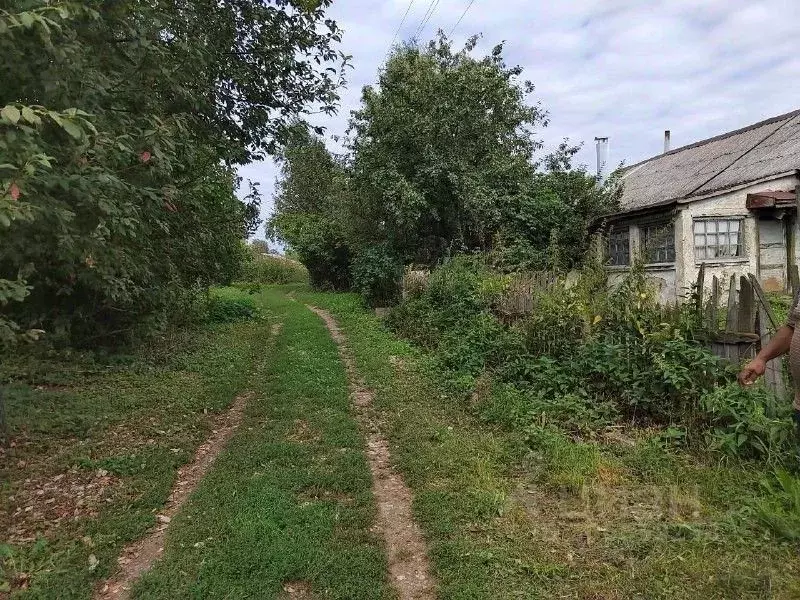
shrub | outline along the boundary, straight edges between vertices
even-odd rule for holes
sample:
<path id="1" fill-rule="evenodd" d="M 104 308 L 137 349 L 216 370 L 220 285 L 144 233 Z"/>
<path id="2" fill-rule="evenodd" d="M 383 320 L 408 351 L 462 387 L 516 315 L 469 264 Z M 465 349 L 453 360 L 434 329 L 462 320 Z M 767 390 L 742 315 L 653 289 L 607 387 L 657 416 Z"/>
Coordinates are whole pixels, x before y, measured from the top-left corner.
<path id="1" fill-rule="evenodd" d="M 763 388 L 743 390 L 733 383 L 736 369 L 710 353 L 701 341 L 696 313 L 690 304 L 670 309 L 661 308 L 641 269 L 637 268 L 615 289 L 609 292 L 603 272 L 591 264 L 567 285 L 565 278 L 544 289 L 533 289 L 533 313 L 513 323 L 503 323 L 495 312 L 515 278 L 490 271 L 479 256 L 460 256 L 433 271 L 427 285 L 392 311 L 387 322 L 394 330 L 434 352 L 438 365 L 447 375 L 455 392 L 471 398 L 471 404 L 482 418 L 511 427 L 552 424 L 574 433 L 586 433 L 623 418 L 669 426 L 669 445 L 710 441 L 713 448 L 744 458 L 754 458 L 774 462 L 785 457 L 793 444 L 787 405 L 781 405 Z"/>
<path id="2" fill-rule="evenodd" d="M 308 272 L 301 263 L 285 258 L 274 256 L 254 256 L 244 264 L 241 279 L 245 282 L 267 285 L 272 284 L 303 283 L 308 282 Z"/>
<path id="3" fill-rule="evenodd" d="M 400 295 L 400 282 L 402 275 L 402 262 L 396 257 L 392 255 L 387 245 L 380 245 L 365 249 L 358 254 L 353 261 L 352 268 L 353 286 L 363 297 L 366 303 L 371 306 L 389 306 L 396 303 Z"/>
<path id="4" fill-rule="evenodd" d="M 238 290 L 230 288 L 213 290 L 208 300 L 206 321 L 213 323 L 230 323 L 240 321 L 253 319 L 258 313 L 255 303 L 252 297 Z"/>
<path id="5" fill-rule="evenodd" d="M 710 423 L 709 442 L 711 447 L 733 456 L 762 459 L 768 462 L 777 463 L 784 461 L 795 447 L 794 429 L 790 416 L 791 409 L 787 402 L 781 402 L 773 393 L 763 386 L 743 388 L 734 382 L 726 386 L 719 387 L 704 395 L 701 402 L 701 407 Z"/>

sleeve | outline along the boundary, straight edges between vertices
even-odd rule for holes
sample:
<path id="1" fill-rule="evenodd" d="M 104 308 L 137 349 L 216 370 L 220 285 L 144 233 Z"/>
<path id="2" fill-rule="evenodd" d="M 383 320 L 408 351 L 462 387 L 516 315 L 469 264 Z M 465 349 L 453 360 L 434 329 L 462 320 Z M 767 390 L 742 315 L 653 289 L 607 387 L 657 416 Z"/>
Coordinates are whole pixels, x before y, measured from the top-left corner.
<path id="1" fill-rule="evenodd" d="M 791 303 L 787 320 L 786 325 L 794 329 L 797 325 L 800 318 L 798 307 L 798 303 L 800 303 L 800 289 L 795 295 Z"/>

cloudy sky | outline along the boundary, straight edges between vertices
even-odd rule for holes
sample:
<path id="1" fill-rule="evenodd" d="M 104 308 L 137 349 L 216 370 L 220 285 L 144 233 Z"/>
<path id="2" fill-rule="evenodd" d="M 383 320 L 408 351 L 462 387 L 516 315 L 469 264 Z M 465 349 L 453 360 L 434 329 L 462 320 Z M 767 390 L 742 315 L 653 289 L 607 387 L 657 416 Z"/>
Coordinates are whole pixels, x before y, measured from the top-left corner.
<path id="1" fill-rule="evenodd" d="M 539 133 L 548 149 L 566 137 L 585 144 L 578 161 L 595 169 L 594 137 L 609 136 L 612 164 L 636 162 L 662 151 L 664 129 L 671 129 L 673 148 L 800 108 L 800 0 L 474 0 L 467 10 L 470 0 L 414 0 L 396 39 L 430 39 L 438 29 L 450 32 L 459 47 L 469 34 L 482 33 L 480 50 L 487 50 L 500 41 L 506 41 L 506 62 L 524 67 L 524 76 L 537 86 L 530 102 L 541 102 L 550 115 L 550 125 Z M 409 5 L 409 0 L 335 0 L 328 14 L 344 28 L 343 51 L 352 55 L 352 66 L 338 115 L 321 122 L 331 135 L 343 135 L 350 111 L 358 106 L 362 86 L 372 84 Z M 264 198 L 263 215 L 270 214 L 276 168 L 268 162 L 243 166 L 239 174 L 260 184 Z M 420 29 L 426 14 L 432 8 L 428 22 Z"/>

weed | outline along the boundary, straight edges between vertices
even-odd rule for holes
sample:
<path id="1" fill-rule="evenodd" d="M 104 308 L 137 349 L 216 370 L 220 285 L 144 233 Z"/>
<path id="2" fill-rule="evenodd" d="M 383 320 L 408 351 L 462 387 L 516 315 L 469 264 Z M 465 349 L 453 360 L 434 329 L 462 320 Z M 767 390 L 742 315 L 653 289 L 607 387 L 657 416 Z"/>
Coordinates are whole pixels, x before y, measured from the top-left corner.
<path id="1" fill-rule="evenodd" d="M 755 514 L 758 521 L 774 535 L 777 539 L 790 542 L 800 542 L 800 480 L 784 469 L 776 469 L 771 477 L 767 477 L 762 480 L 761 484 L 768 497 L 756 504 Z"/>
<path id="2" fill-rule="evenodd" d="M 221 289 L 212 290 L 208 303 L 207 314 L 207 320 L 212 323 L 231 323 L 240 321 L 253 319 L 257 314 L 257 310 L 255 302 L 251 296 L 240 292 L 232 288 L 223 288 Z"/>

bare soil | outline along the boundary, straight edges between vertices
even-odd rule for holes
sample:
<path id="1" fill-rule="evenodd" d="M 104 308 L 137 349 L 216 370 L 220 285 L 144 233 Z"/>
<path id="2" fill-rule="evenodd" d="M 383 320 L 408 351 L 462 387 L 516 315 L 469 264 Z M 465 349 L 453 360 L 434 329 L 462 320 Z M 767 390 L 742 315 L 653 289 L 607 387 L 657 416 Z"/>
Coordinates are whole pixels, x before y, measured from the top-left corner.
<path id="1" fill-rule="evenodd" d="M 283 591 L 279 596 L 279 600 L 312 600 L 314 597 L 312 586 L 308 582 L 300 581 L 292 581 L 283 583 Z"/>
<path id="2" fill-rule="evenodd" d="M 372 409 L 374 392 L 367 388 L 357 371 L 344 334 L 334 319 L 326 310 L 308 306 L 311 310 L 322 318 L 338 347 L 341 359 L 347 371 L 353 405 L 357 421 L 366 439 L 367 456 L 372 476 L 373 490 L 378 509 L 377 521 L 373 529 L 383 538 L 387 555 L 391 583 L 401 600 L 431 600 L 436 598 L 436 584 L 431 576 L 426 544 L 423 536 L 412 515 L 412 493 L 402 478 L 392 468 L 389 444 L 382 432 L 383 425 Z"/>

